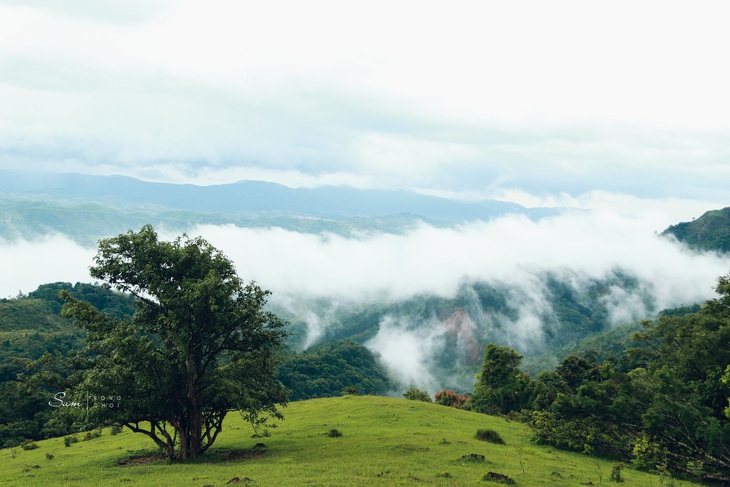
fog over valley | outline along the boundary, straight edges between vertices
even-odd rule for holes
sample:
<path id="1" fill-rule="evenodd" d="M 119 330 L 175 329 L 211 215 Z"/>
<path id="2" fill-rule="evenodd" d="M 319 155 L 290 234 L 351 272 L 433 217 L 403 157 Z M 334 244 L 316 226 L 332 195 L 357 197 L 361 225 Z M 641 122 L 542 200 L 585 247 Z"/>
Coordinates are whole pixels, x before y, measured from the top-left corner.
<path id="1" fill-rule="evenodd" d="M 473 365 L 480 360 L 484 345 L 491 341 L 511 345 L 524 354 L 537 354 L 563 339 L 570 341 L 563 311 L 554 308 L 560 293 L 569 293 L 575 302 L 605 311 L 605 328 L 646 319 L 665 308 L 694 304 L 713 297 L 716 278 L 730 269 L 730 257 L 716 253 L 692 251 L 670 237 L 657 235 L 652 218 L 629 217 L 606 211 L 572 211 L 534 221 L 520 214 L 443 228 L 420 223 L 400 234 L 372 233 L 346 236 L 329 233 L 303 233 L 277 228 L 243 228 L 232 225 L 201 225 L 190 230 L 189 235 L 201 235 L 232 259 L 244 280 L 253 280 L 272 293 L 270 305 L 291 321 L 300 324 L 295 342 L 300 350 L 347 333 L 343 315 L 373 311 L 376 326 L 359 339 L 378 354 L 398 383 L 415 385 L 434 391 L 446 384 L 467 389 L 473 384 Z M 96 250 L 81 246 L 62 235 L 50 235 L 31 241 L 3 241 L 0 247 L 1 296 L 8 297 L 31 291 L 41 283 L 58 281 L 91 282 L 87 272 Z M 179 234 L 160 228 L 160 238 L 173 239 Z"/>

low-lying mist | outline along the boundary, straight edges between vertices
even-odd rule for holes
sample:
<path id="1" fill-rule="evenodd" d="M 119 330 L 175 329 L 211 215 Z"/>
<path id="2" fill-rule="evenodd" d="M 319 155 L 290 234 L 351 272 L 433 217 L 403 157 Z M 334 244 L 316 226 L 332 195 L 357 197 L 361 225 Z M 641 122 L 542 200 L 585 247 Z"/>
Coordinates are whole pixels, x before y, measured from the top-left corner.
<path id="1" fill-rule="evenodd" d="M 423 224 L 406 229 L 403 234 L 365 234 L 346 237 L 330 234 L 306 234 L 275 228 L 258 229 L 207 225 L 194 228 L 189 234 L 203 236 L 233 260 L 240 276 L 272 291 L 271 305 L 285 311 L 292 320 L 307 324 L 298 346 L 305 348 L 324 338 L 336 336 L 342 313 L 378 309 L 376 327 L 357 338 L 379 354 L 397 381 L 434 390 L 444 385 L 444 370 L 454 375 L 449 383 L 467 388 L 473 383 L 472 369 L 462 375 L 465 364 L 477 364 L 486 342 L 493 341 L 511 345 L 524 353 L 537 353 L 563 333 L 565 314 L 554 306 L 559 293 L 573 294 L 572 301 L 605 311 L 604 321 L 610 326 L 646 318 L 661 309 L 700 302 L 713 297 L 716 278 L 730 271 L 730 256 L 692 252 L 676 242 L 655 234 L 655 222 L 646 219 L 621 217 L 609 212 L 572 212 L 536 221 L 516 215 L 449 228 L 437 228 Z M 8 297 L 33 290 L 38 284 L 57 281 L 90 282 L 87 271 L 96 250 L 78 246 L 66 237 L 57 235 L 31 242 L 0 242 L 0 296 Z M 397 308 L 396 302 L 425 302 L 417 313 L 413 306 Z M 490 292 L 498 297 L 498 305 L 489 304 Z M 452 303 L 439 309 L 439 301 Z M 175 238 L 162 232 L 161 238 Z"/>

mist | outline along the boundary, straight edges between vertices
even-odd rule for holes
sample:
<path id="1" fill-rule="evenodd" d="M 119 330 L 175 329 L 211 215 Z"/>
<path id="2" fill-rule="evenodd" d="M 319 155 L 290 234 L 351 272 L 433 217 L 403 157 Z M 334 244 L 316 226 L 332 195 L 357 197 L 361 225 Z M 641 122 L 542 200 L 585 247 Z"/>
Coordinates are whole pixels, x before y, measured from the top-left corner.
<path id="1" fill-rule="evenodd" d="M 302 342 L 302 349 L 317 343 L 334 326 L 336 310 L 362 308 L 384 302 L 393 303 L 419 296 L 434 296 L 449 299 L 459 295 L 466 313 L 447 317 L 395 315 L 383 317 L 377 333 L 364 344 L 379 355 L 398 383 L 415 385 L 432 391 L 444 382 L 434 375 L 433 352 L 443 347 L 447 328 L 460 344 L 459 353 L 479 356 L 484 349 L 470 350 L 469 343 L 494 341 L 511 345 L 522 352 L 538 352 L 544 344 L 546 326 L 560 331 L 560 323 L 548 300 L 547 280 L 558 279 L 577 291 L 596 281 L 611 280 L 617 272 L 631 276 L 637 284 L 630 289 L 610 283 L 598 299 L 605 306 L 612 326 L 647 318 L 661 309 L 698 303 L 713 297 L 717 277 L 730 271 L 730 257 L 708 252 L 693 252 L 671 239 L 656 235 L 652 218 L 628 217 L 601 212 L 570 212 L 536 221 L 517 215 L 441 229 L 424 224 L 405 229 L 402 234 L 359 234 L 348 237 L 332 234 L 306 234 L 275 228 L 258 229 L 207 225 L 194 228 L 188 234 L 202 236 L 232 259 L 240 276 L 272 291 L 271 303 L 307 324 L 307 335 Z M 0 242 L 0 297 L 11 297 L 35 289 L 39 284 L 58 281 L 89 282 L 88 270 L 96 249 L 81 247 L 62 235 L 53 235 L 34 241 Z M 470 287 L 479 282 L 498 287 L 506 292 L 505 312 L 486 312 L 476 298 L 470 299 Z M 467 385 L 472 377 L 454 377 L 452 383 Z M 163 240 L 178 236 L 160 230 Z M 453 357 L 453 366 L 457 368 L 462 357 Z"/>
<path id="2" fill-rule="evenodd" d="M 730 258 L 712 253 L 695 253 L 670 239 L 656 235 L 651 222 L 640 218 L 621 217 L 609 212 L 577 212 L 535 221 L 520 215 L 507 216 L 490 221 L 466 224 L 453 228 L 437 228 L 423 224 L 410 229 L 402 235 L 374 234 L 345 237 L 333 234 L 304 234 L 276 228 L 250 229 L 227 226 L 199 226 L 196 231 L 222 250 L 235 262 L 239 275 L 248 280 L 254 280 L 277 295 L 295 295 L 353 301 L 381 300 L 385 297 L 396 300 L 420 294 L 431 294 L 452 298 L 461 284 L 470 281 L 500 283 L 519 288 L 532 289 L 539 285 L 538 275 L 548 272 L 566 276 L 578 287 L 583 279 L 600 279 L 618 269 L 629 271 L 650 288 L 659 308 L 705 300 L 713 295 L 716 278 L 730 270 Z"/>
<path id="3" fill-rule="evenodd" d="M 10 298 L 33 291 L 41 284 L 55 282 L 91 282 L 88 269 L 97 250 L 83 247 L 64 235 L 52 234 L 32 241 L 22 240 L 6 241 L 0 238 L 0 298 Z"/>

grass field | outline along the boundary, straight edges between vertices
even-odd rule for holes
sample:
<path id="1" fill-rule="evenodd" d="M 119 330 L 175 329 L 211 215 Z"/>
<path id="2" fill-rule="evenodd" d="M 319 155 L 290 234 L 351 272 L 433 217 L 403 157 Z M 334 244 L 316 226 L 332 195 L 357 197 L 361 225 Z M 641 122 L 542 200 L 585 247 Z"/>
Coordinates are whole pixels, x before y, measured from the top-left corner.
<path id="1" fill-rule="evenodd" d="M 542 486 L 620 485 L 610 481 L 613 462 L 529 444 L 527 426 L 502 419 L 432 404 L 393 398 L 366 396 L 346 396 L 291 403 L 284 411 L 286 419 L 266 438 L 252 438 L 252 429 L 236 414 L 230 414 L 217 442 L 204 458 L 194 462 L 172 465 L 148 457 L 129 460 L 153 452 L 153 443 L 145 436 L 124 431 L 114 436 L 105 428 L 101 437 L 64 446 L 63 437 L 37 442 L 38 448 L 33 450 L 18 448 L 0 450 L 0 484 L 18 486 L 105 486 L 109 485 L 150 486 L 220 486 L 227 485 L 265 486 L 474 485 L 501 485 L 482 478 L 490 471 L 511 477 L 519 486 Z M 624 486 L 693 485 L 623 468 Z M 476 440 L 477 429 L 493 429 L 505 440 L 504 446 Z M 328 432 L 337 429 L 343 436 L 329 437 Z M 264 443 L 265 447 L 254 448 L 257 443 Z M 477 460 L 468 459 L 474 453 Z"/>

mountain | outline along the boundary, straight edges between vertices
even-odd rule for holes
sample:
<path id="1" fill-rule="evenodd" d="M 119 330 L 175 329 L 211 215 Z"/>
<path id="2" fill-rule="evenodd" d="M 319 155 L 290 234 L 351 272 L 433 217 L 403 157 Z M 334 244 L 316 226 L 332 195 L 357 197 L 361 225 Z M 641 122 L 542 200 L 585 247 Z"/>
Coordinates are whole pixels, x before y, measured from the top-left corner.
<path id="1" fill-rule="evenodd" d="M 551 209 L 528 209 L 513 203 L 498 201 L 465 202 L 425 195 L 403 190 L 358 189 L 343 187 L 291 188 L 277 184 L 257 181 L 242 181 L 230 184 L 203 186 L 147 182 L 128 177 L 72 174 L 44 174 L 30 175 L 0 171 L 0 237 L 7 239 L 23 238 L 28 239 L 47 233 L 63 233 L 82 243 L 93 243 L 99 238 L 138 228 L 147 223 L 183 232 L 198 224 L 232 224 L 244 227 L 267 227 L 276 226 L 297 231 L 319 233 L 325 231 L 348 235 L 358 231 L 379 231 L 398 233 L 420 221 L 439 226 L 488 219 L 511 213 L 525 214 L 533 219 L 556 213 Z"/>
<path id="2" fill-rule="evenodd" d="M 709 211 L 705 213 L 700 217 L 689 222 L 684 222 L 668 227 L 661 235 L 668 236 L 670 235 L 694 249 L 724 252 L 730 252 L 730 206 L 722 209 Z"/>

